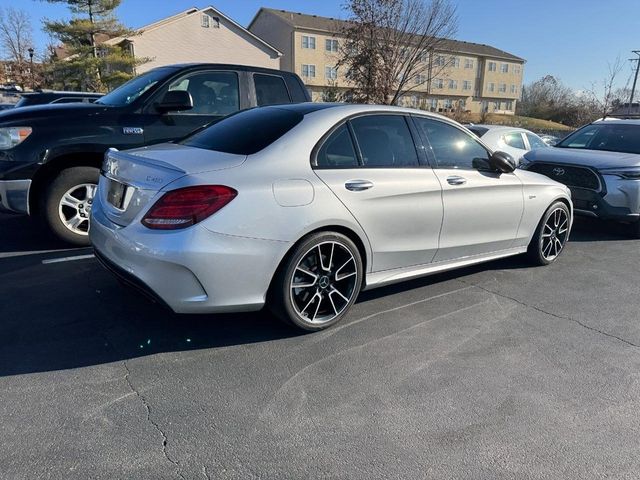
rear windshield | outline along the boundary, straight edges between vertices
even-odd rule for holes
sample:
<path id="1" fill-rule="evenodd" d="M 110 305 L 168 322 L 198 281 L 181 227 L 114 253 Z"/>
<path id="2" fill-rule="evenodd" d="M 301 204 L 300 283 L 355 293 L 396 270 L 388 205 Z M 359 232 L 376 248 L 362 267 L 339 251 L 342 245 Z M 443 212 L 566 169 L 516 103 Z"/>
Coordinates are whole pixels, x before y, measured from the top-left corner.
<path id="1" fill-rule="evenodd" d="M 249 155 L 259 152 L 277 140 L 303 120 L 303 115 L 297 112 L 273 107 L 264 107 L 247 110 L 231 115 L 183 140 L 181 144 L 198 148 L 234 154 Z"/>
<path id="2" fill-rule="evenodd" d="M 468 126 L 467 128 L 478 137 L 481 137 L 490 129 L 482 127 Z"/>

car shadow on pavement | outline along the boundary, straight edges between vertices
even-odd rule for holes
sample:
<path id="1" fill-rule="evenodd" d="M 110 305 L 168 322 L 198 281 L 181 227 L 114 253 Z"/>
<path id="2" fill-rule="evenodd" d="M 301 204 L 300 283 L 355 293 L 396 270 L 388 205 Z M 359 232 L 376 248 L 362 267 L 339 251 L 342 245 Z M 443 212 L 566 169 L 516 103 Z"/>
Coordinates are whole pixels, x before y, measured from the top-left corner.
<path id="1" fill-rule="evenodd" d="M 570 237 L 570 242 L 586 242 L 616 240 L 621 241 L 628 240 L 633 241 L 632 231 L 633 225 L 584 217 L 575 217 L 574 223 Z"/>
<path id="2" fill-rule="evenodd" d="M 0 233 L 0 253 L 13 253 L 17 254 L 44 251 L 73 249 L 74 247 L 57 240 L 45 232 L 44 229 L 40 228 L 33 219 L 25 215 L 9 214 L 0 214 L 0 220 L 1 224 Z"/>

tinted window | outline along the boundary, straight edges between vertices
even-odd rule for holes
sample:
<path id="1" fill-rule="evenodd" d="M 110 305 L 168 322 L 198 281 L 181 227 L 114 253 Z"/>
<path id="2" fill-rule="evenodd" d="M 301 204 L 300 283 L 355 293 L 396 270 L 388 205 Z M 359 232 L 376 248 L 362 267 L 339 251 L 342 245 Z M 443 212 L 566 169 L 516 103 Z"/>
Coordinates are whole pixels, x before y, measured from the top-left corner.
<path id="1" fill-rule="evenodd" d="M 265 107 L 242 111 L 230 116 L 195 134 L 180 142 L 184 145 L 223 152 L 244 155 L 250 155 L 260 151 L 274 142 L 303 120 L 303 115 L 292 111 L 270 107 Z"/>
<path id="2" fill-rule="evenodd" d="M 531 149 L 541 148 L 545 148 L 549 146 L 540 138 L 536 135 L 531 133 L 526 133 Z"/>
<path id="3" fill-rule="evenodd" d="M 567 148 L 565 147 L 598 150 L 602 150 L 636 154 L 640 153 L 640 125 L 602 124 L 594 124 L 585 127 L 567 137 L 555 146 L 562 148 Z"/>
<path id="4" fill-rule="evenodd" d="M 409 167 L 414 167 L 419 165 L 416 149 L 405 118 L 398 115 L 372 115 L 354 118 L 351 122 L 361 153 L 364 167 L 394 167 L 398 168 Z"/>
<path id="5" fill-rule="evenodd" d="M 342 125 L 326 140 L 318 152 L 316 161 L 317 167 L 328 168 L 333 168 L 358 167 L 358 162 L 357 157 L 349 130 L 346 125 Z"/>
<path id="6" fill-rule="evenodd" d="M 273 105 L 290 103 L 290 98 L 284 81 L 281 77 L 272 75 L 254 74 L 254 80 L 257 104 L 259 106 Z"/>
<path id="7" fill-rule="evenodd" d="M 520 132 L 510 132 L 512 133 L 505 134 L 502 138 L 505 144 L 514 148 L 525 150 L 526 149 L 523 138 Z"/>
<path id="8" fill-rule="evenodd" d="M 487 150 L 473 137 L 453 126 L 440 121 L 418 117 L 414 118 L 421 132 L 427 138 L 438 167 L 445 168 L 456 168 L 473 169 L 472 163 L 474 158 L 480 158 L 488 160 L 489 156 Z"/>
<path id="9" fill-rule="evenodd" d="M 193 100 L 193 108 L 180 113 L 189 114 L 212 115 L 227 115 L 235 112 L 239 110 L 239 91 L 237 74 L 233 72 L 201 72 L 182 77 L 171 83 L 169 87 L 168 91 L 178 90 L 189 91 Z"/>
<path id="10" fill-rule="evenodd" d="M 159 82 L 164 79 L 175 70 L 168 68 L 160 68 L 152 70 L 130 80 L 106 95 L 100 98 L 96 103 L 111 105 L 128 105 L 148 91 Z"/>
<path id="11" fill-rule="evenodd" d="M 469 129 L 469 130 L 479 137 L 481 137 L 486 133 L 487 133 L 489 129 L 488 128 L 471 126 L 467 128 Z"/>

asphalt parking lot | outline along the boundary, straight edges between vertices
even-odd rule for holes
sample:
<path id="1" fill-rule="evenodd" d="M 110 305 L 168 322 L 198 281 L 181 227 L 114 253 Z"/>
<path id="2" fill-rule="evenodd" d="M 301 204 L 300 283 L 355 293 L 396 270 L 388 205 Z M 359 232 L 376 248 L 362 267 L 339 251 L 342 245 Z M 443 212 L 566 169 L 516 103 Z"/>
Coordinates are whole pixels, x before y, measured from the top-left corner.
<path id="1" fill-rule="evenodd" d="M 195 317 L 172 315 L 123 288 L 90 257 L 90 249 L 69 250 L 47 239 L 23 217 L 0 215 L 0 479 L 164 479 L 265 478 L 269 479 L 512 478 L 638 478 L 640 474 L 640 241 L 628 239 L 622 227 L 579 219 L 563 257 L 549 268 L 529 268 L 519 257 L 364 293 L 348 317 L 334 329 L 305 336 L 281 324 L 266 313 Z M 54 262 L 66 257 L 82 257 L 71 261 Z"/>

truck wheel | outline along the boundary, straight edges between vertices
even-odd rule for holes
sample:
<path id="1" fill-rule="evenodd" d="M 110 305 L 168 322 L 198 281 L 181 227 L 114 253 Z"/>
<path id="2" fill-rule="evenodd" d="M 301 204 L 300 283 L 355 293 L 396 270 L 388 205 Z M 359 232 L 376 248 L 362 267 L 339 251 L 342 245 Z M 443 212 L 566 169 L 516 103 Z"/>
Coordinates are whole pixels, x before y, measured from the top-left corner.
<path id="1" fill-rule="evenodd" d="M 41 201 L 41 215 L 46 227 L 58 238 L 68 243 L 79 246 L 86 246 L 90 245 L 89 236 L 89 219 L 94 196 L 96 192 L 99 175 L 99 169 L 92 167 L 73 167 L 61 171 L 53 180 L 48 187 Z"/>

